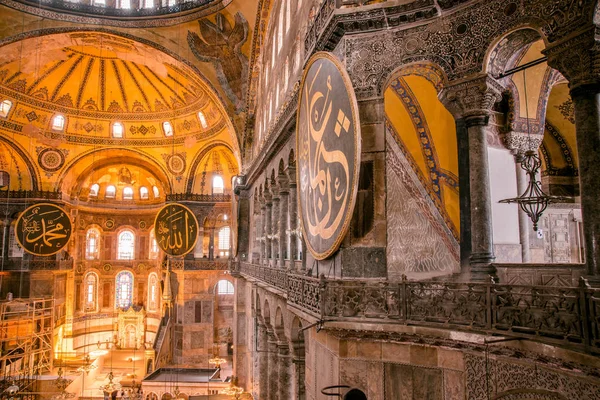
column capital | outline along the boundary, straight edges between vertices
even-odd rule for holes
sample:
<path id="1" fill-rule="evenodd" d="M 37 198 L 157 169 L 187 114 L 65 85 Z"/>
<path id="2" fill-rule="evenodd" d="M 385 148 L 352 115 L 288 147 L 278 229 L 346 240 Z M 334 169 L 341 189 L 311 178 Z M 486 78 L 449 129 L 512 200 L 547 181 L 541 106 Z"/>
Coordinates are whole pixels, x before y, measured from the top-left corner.
<path id="1" fill-rule="evenodd" d="M 578 88 L 587 86 L 598 87 L 600 84 L 600 39 L 596 38 L 595 29 L 592 28 L 583 32 L 576 36 L 564 40 L 552 45 L 542 52 L 548 57 L 548 65 L 557 70 L 569 81 L 569 86 L 573 96 L 576 95 Z"/>
<path id="2" fill-rule="evenodd" d="M 493 107 L 496 102 L 500 101 L 504 87 L 496 80 L 488 74 L 481 74 L 479 75 L 453 81 L 442 90 L 439 96 L 440 100 L 453 115 L 455 119 L 464 119 L 468 126 L 483 125 L 487 125 Z"/>
<path id="3" fill-rule="evenodd" d="M 516 155 L 519 154 L 523 155 L 526 151 L 530 150 L 537 151 L 541 145 L 543 140 L 543 134 L 530 134 L 526 132 L 509 131 L 500 134 L 500 136 L 504 145 L 511 153 Z"/>

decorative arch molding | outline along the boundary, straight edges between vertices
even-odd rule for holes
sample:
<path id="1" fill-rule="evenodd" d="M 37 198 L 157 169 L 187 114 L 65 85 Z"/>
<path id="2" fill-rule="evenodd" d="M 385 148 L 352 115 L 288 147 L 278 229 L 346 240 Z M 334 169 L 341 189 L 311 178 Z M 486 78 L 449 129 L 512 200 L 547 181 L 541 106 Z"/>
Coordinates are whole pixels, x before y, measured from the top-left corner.
<path id="1" fill-rule="evenodd" d="M 29 157 L 26 150 L 22 148 L 20 144 L 15 141 L 11 140 L 0 134 L 0 142 L 4 143 L 14 150 L 21 158 L 26 165 L 31 178 L 32 190 L 37 191 L 41 189 L 40 184 L 41 180 L 41 176 L 38 170 Z"/>
<path id="2" fill-rule="evenodd" d="M 197 74 L 203 84 L 205 84 L 209 93 L 215 97 L 215 104 L 223 116 L 227 116 L 226 121 L 226 127 L 230 133 L 234 149 L 235 149 L 234 154 L 238 153 L 240 148 L 237 136 L 235 132 L 233 121 L 233 116 L 223 104 L 228 104 L 213 84 L 202 72 L 199 68 L 186 58 L 167 48 L 150 40 L 109 28 L 79 26 L 81 27 L 71 27 L 49 28 L 40 29 L 23 32 L 0 40 L 0 47 L 26 39 L 36 37 L 46 36 L 54 34 L 80 32 L 95 32 L 108 34 L 127 39 L 149 46 L 181 62 Z M 8 0 L 0 0 L 0 4 L 3 2 Z"/>
<path id="3" fill-rule="evenodd" d="M 219 147 L 223 147 L 230 151 L 235 155 L 235 153 L 231 146 L 227 143 L 222 141 L 215 141 L 210 144 L 204 147 L 195 155 L 193 160 L 189 168 L 188 177 L 186 181 L 186 193 L 192 193 L 193 187 L 195 182 L 196 172 L 200 163 L 207 154 L 212 150 Z M 236 160 L 239 161 L 236 156 Z"/>
<path id="4" fill-rule="evenodd" d="M 588 19 L 594 6 L 591 2 L 574 5 L 568 1 L 554 2 L 554 7 L 549 7 L 545 0 L 529 0 L 527 6 L 515 1 L 493 0 L 488 2 L 481 2 L 464 8 L 461 13 L 453 13 L 444 18 L 439 18 L 428 24 L 406 29 L 389 30 L 369 37 L 359 35 L 346 38 L 346 65 L 358 98 L 363 99 L 382 96 L 383 83 L 389 74 L 400 66 L 411 63 L 427 61 L 439 65 L 447 76 L 450 82 L 485 71 L 484 63 L 490 48 L 509 32 L 526 27 L 541 32 L 546 43 L 553 43 L 575 30 L 592 24 Z M 367 66 L 377 65 L 375 70 Z"/>
<path id="5" fill-rule="evenodd" d="M 77 23 L 95 24 L 98 25 L 102 24 L 116 27 L 137 28 L 159 27 L 170 26 L 195 20 L 209 15 L 221 10 L 229 5 L 234 0 L 219 0 L 207 2 L 208 4 L 202 5 L 195 9 L 183 11 L 159 14 L 155 14 L 139 17 L 132 15 L 128 15 L 126 19 L 121 16 L 104 16 L 100 15 L 96 16 L 90 12 L 76 10 L 72 11 L 66 8 L 49 7 L 35 3 L 35 5 L 31 5 L 24 1 L 6 0 L 0 0 L 0 4 L 7 6 L 16 10 L 54 20 L 67 21 Z"/>
<path id="6" fill-rule="evenodd" d="M 541 32 L 534 28 L 528 26 L 524 26 L 505 33 L 494 40 L 488 49 L 484 59 L 484 72 L 488 72 L 493 76 L 498 76 L 506 70 L 515 66 L 531 44 L 543 38 Z"/>
<path id="7" fill-rule="evenodd" d="M 382 96 L 388 86 L 390 86 L 391 82 L 400 77 L 411 75 L 421 76 L 431 83 L 439 94 L 443 87 L 447 85 L 448 81 L 446 74 L 442 68 L 437 64 L 426 60 L 424 61 L 414 62 L 400 66 L 390 73 L 388 77 L 382 81 L 384 85 L 378 89 Z"/>
<path id="8" fill-rule="evenodd" d="M 158 163 L 149 155 L 141 151 L 135 149 L 117 148 L 105 149 L 94 149 L 83 153 L 69 162 L 64 168 L 57 180 L 55 188 L 60 190 L 64 180 L 69 173 L 78 163 L 91 156 L 100 155 L 105 152 L 113 153 L 118 152 L 126 153 L 115 157 L 100 158 L 89 165 L 84 171 L 80 173 L 75 186 L 71 192 L 76 194 L 81 189 L 81 185 L 86 176 L 93 170 L 99 168 L 122 161 L 130 163 L 147 169 L 161 179 L 165 183 L 168 188 L 169 192 L 172 192 L 172 182 L 168 179 L 169 173 L 164 166 Z M 128 155 L 134 156 L 132 160 Z"/>

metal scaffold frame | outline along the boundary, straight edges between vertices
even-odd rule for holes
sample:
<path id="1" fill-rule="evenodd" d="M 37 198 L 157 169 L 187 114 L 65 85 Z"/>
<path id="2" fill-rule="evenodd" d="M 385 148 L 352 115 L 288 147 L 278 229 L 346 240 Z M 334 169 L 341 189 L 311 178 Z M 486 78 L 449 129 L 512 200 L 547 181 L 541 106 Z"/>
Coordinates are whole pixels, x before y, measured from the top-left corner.
<path id="1" fill-rule="evenodd" d="M 5 391 L 11 384 L 19 387 L 20 398 L 34 398 L 34 396 L 26 396 L 25 392 L 35 392 L 34 384 L 38 376 L 52 371 L 53 365 L 54 298 L 39 298 L 35 299 L 15 299 L 11 301 L 0 301 L 0 398 L 4 397 Z"/>

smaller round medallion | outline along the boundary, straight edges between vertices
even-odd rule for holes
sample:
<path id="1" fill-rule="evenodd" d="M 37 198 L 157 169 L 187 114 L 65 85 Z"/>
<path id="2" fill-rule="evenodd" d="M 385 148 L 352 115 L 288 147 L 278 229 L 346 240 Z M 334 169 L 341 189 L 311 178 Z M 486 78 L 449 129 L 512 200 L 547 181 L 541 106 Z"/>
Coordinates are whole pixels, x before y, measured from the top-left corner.
<path id="1" fill-rule="evenodd" d="M 107 264 L 109 263 L 103 265 L 103 271 L 108 272 L 110 272 L 112 268 L 111 264 Z"/>
<path id="2" fill-rule="evenodd" d="M 63 153 L 61 151 L 51 148 L 46 148 L 41 151 L 38 156 L 38 163 L 41 168 L 48 172 L 53 172 L 57 171 L 63 167 L 65 160 Z"/>
<path id="3" fill-rule="evenodd" d="M 110 229 L 114 228 L 114 221 L 113 219 L 109 219 L 105 221 L 104 225 L 106 229 Z"/>
<path id="4" fill-rule="evenodd" d="M 146 221 L 142 221 L 144 220 L 140 221 L 138 225 L 141 230 L 145 230 L 147 228 L 147 224 Z"/>
<path id="5" fill-rule="evenodd" d="M 186 168 L 186 163 L 184 158 L 179 154 L 174 154 L 169 156 L 167 162 L 167 166 L 169 170 L 172 174 L 179 175 L 183 174 Z"/>

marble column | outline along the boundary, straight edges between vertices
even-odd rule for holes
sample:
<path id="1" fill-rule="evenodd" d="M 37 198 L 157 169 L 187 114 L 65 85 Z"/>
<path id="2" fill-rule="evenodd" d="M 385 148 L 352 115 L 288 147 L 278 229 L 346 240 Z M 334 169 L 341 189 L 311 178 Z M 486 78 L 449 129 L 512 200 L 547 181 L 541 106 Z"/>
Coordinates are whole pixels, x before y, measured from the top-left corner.
<path id="1" fill-rule="evenodd" d="M 263 265 L 268 265 L 271 257 L 272 237 L 271 239 L 272 231 L 272 206 L 271 197 L 269 193 L 265 193 L 265 213 L 264 226 L 265 248 L 265 253 Z"/>
<path id="2" fill-rule="evenodd" d="M 259 398 L 267 398 L 269 380 L 268 351 L 268 337 L 266 325 L 261 321 L 257 319 L 257 345 L 256 352 L 258 359 L 258 382 Z"/>
<path id="3" fill-rule="evenodd" d="M 288 203 L 289 191 L 286 184 L 282 182 L 280 193 L 280 198 L 279 229 L 279 238 L 278 242 L 279 246 L 278 253 L 279 251 L 279 267 L 285 270 L 286 264 L 286 259 L 285 257 L 287 249 L 287 239 L 288 235 L 287 231 L 288 211 Z"/>
<path id="4" fill-rule="evenodd" d="M 289 181 L 289 190 L 288 203 L 289 201 L 288 209 L 290 225 L 289 224 L 290 236 L 290 252 L 289 257 L 292 271 L 296 269 L 295 262 L 298 253 L 297 238 L 298 221 L 297 216 L 297 195 L 296 172 L 295 167 L 289 166 L 287 170 Z"/>
<path id="5" fill-rule="evenodd" d="M 280 202 L 279 191 L 277 188 L 273 188 L 274 192 L 272 202 L 272 229 L 272 233 L 273 239 L 271 249 L 271 266 L 276 268 L 277 264 L 279 255 L 278 254 L 281 232 L 279 232 L 279 224 Z"/>
<path id="6" fill-rule="evenodd" d="M 278 380 L 279 376 L 278 372 L 279 368 L 279 363 L 277 339 L 273 331 L 267 331 L 268 341 L 268 379 L 268 391 L 267 396 L 263 397 L 261 395 L 261 399 L 272 400 L 277 400 L 279 392 L 279 384 Z"/>
<path id="7" fill-rule="evenodd" d="M 585 249 L 585 259 L 588 275 L 600 279 L 600 82 L 578 86 L 571 89 L 571 96 L 575 107 L 576 136 L 579 165 L 580 191 Z"/>
<path id="8" fill-rule="evenodd" d="M 215 251 L 214 246 L 215 242 L 214 238 L 215 234 L 215 228 L 213 227 L 214 228 L 210 228 L 209 233 L 209 260 L 213 260 L 215 257 Z"/>
<path id="9" fill-rule="evenodd" d="M 266 208 L 265 204 L 261 199 L 260 206 L 259 227 L 258 231 L 259 249 L 260 252 L 259 257 L 259 264 L 261 265 L 264 263 L 266 243 L 265 238 L 265 220 Z"/>
<path id="10" fill-rule="evenodd" d="M 495 258 L 493 249 L 491 197 L 487 145 L 487 132 L 490 118 L 494 104 L 500 100 L 503 87 L 489 75 L 485 74 L 471 77 L 450 83 L 440 94 L 440 99 L 456 119 L 462 119 L 467 129 L 469 148 L 469 163 L 470 209 L 471 227 L 463 227 L 471 230 L 471 254 L 469 262 L 469 279 L 476 281 L 482 281 L 487 280 L 489 275 L 495 275 L 495 268 L 492 264 Z"/>
<path id="11" fill-rule="evenodd" d="M 600 42 L 594 29 L 587 29 L 575 37 L 570 30 L 563 32 L 557 32 L 556 39 L 553 44 L 544 51 L 548 58 L 548 64 L 559 71 L 569 82 L 570 92 L 574 107 L 576 131 L 576 138 L 579 166 L 580 193 L 585 249 L 585 260 L 588 278 L 596 282 L 600 280 L 600 139 L 600 65 L 598 61 L 600 57 Z"/>
<path id="12" fill-rule="evenodd" d="M 293 341 L 294 354 L 291 361 L 293 369 L 292 370 L 292 393 L 294 399 L 304 400 L 306 395 L 305 394 L 305 360 L 304 356 L 305 352 L 304 341 Z"/>
<path id="13" fill-rule="evenodd" d="M 3 227 L 2 248 L 2 256 L 4 260 L 8 260 L 9 249 L 10 237 L 10 221 L 9 219 L 5 219 L 4 221 L 3 219 Z"/>
<path id="14" fill-rule="evenodd" d="M 289 347 L 287 341 L 285 341 L 278 344 L 278 362 L 279 366 L 278 371 L 278 377 L 279 387 L 278 396 L 279 400 L 286 400 L 290 399 L 290 376 L 289 372 L 290 364 L 290 360 Z"/>
<path id="15" fill-rule="evenodd" d="M 530 220 L 526 213 L 519 206 L 518 208 L 519 233 L 521 246 L 522 262 L 525 263 L 529 263 L 531 259 L 530 256 L 530 246 L 529 237 L 531 229 Z M 524 156 L 522 153 L 518 153 L 515 157 L 515 161 L 517 188 L 517 196 L 523 194 L 526 189 L 528 184 L 527 172 L 520 166 Z"/>

